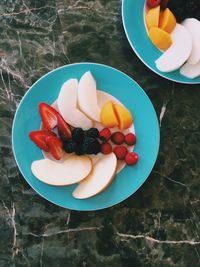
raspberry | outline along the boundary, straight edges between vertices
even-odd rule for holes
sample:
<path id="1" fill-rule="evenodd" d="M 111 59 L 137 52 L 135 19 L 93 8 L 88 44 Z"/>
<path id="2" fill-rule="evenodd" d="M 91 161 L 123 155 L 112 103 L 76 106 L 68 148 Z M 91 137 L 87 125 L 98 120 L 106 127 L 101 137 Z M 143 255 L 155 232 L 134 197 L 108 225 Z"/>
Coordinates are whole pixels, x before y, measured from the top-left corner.
<path id="1" fill-rule="evenodd" d="M 106 154 L 110 154 L 112 151 L 112 146 L 108 143 L 102 143 L 101 146 L 101 153 Z"/>
<path id="2" fill-rule="evenodd" d="M 106 128 L 102 129 L 99 133 L 99 138 L 103 141 L 108 141 L 109 140 L 111 136 L 111 132 L 109 128 Z"/>
<path id="3" fill-rule="evenodd" d="M 125 143 L 130 146 L 134 145 L 136 142 L 136 138 L 135 134 L 131 133 L 127 133 L 129 134 L 126 134 L 125 139 Z"/>
<path id="4" fill-rule="evenodd" d="M 138 153 L 137 155 L 135 152 L 130 152 L 128 153 L 127 154 L 125 158 L 125 161 L 127 165 L 132 165 L 136 164 L 139 159 Z"/>
<path id="5" fill-rule="evenodd" d="M 124 141 L 124 134 L 121 132 L 116 132 L 111 135 L 111 139 L 114 144 L 121 145 Z"/>
<path id="6" fill-rule="evenodd" d="M 86 131 L 86 136 L 89 137 L 97 138 L 99 136 L 99 132 L 97 128 L 91 128 Z"/>
<path id="7" fill-rule="evenodd" d="M 84 136 L 84 132 L 82 128 L 74 128 L 72 131 L 72 137 L 73 141 L 80 143 L 82 143 Z"/>
<path id="8" fill-rule="evenodd" d="M 86 154 L 98 154 L 100 152 L 101 148 L 101 146 L 98 140 L 94 138 L 88 137 L 86 137 L 83 142 L 83 149 Z"/>
<path id="9" fill-rule="evenodd" d="M 70 139 L 66 141 L 65 141 L 63 146 L 65 151 L 65 152 L 69 153 L 73 153 L 75 151 L 76 147 L 76 146 L 75 142 L 71 139 Z"/>
<path id="10" fill-rule="evenodd" d="M 117 158 L 117 159 L 122 160 L 124 159 L 127 153 L 128 152 L 126 147 L 124 146 L 118 146 L 114 148 L 114 152 Z"/>

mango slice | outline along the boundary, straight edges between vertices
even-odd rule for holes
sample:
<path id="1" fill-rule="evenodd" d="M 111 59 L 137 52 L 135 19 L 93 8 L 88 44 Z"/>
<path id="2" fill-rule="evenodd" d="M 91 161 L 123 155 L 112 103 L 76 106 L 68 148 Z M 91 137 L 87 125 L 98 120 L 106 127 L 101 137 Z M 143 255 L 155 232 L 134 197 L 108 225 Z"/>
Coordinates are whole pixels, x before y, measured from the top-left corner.
<path id="1" fill-rule="evenodd" d="M 169 33 L 171 33 L 174 29 L 176 25 L 176 19 L 174 15 L 170 10 L 171 9 L 167 8 L 165 10 L 160 16 L 159 28 L 160 28 L 165 31 Z"/>
<path id="2" fill-rule="evenodd" d="M 153 44 L 158 48 L 164 51 L 168 49 L 171 45 L 172 43 L 172 39 L 169 33 L 168 33 L 161 29 L 157 27 L 152 27 L 149 31 L 149 37 Z"/>
<path id="3" fill-rule="evenodd" d="M 100 120 L 102 124 L 106 127 L 111 128 L 118 126 L 118 123 L 115 113 L 112 101 L 107 101 L 109 102 L 106 102 L 102 108 L 100 115 Z"/>
<path id="4" fill-rule="evenodd" d="M 121 130 L 129 128 L 132 124 L 133 123 L 133 119 L 131 114 L 129 110 L 123 106 L 122 106 L 118 104 L 114 104 L 114 109 L 119 123 L 119 127 Z"/>
<path id="5" fill-rule="evenodd" d="M 146 24 L 148 29 L 150 29 L 152 27 L 158 27 L 159 23 L 160 10 L 160 6 L 157 6 L 157 7 L 150 9 L 147 14 L 145 18 L 146 20 Z"/>

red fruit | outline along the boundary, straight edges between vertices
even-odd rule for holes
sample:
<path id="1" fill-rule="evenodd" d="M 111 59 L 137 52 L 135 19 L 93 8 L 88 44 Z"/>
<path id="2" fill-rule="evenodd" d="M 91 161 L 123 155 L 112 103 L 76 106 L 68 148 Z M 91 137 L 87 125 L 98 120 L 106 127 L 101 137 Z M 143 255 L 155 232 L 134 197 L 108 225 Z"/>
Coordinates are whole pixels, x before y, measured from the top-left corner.
<path id="1" fill-rule="evenodd" d="M 50 131 L 51 130 L 57 125 L 57 116 L 59 113 L 53 108 L 49 105 L 45 103 L 40 103 L 39 106 L 39 110 L 42 120 L 43 124 L 46 129 Z"/>
<path id="2" fill-rule="evenodd" d="M 52 155 L 56 160 L 60 160 L 64 152 L 63 147 L 62 141 L 57 137 L 53 136 L 50 136 L 46 138 L 47 145 L 49 146 L 50 150 L 50 151 Z"/>
<path id="3" fill-rule="evenodd" d="M 136 138 L 135 134 L 131 133 L 128 133 L 125 137 L 125 143 L 130 146 L 134 145 L 136 142 Z"/>
<path id="4" fill-rule="evenodd" d="M 158 6 L 159 5 L 160 5 L 161 0 L 147 0 L 147 3 L 148 7 L 153 8 Z"/>
<path id="5" fill-rule="evenodd" d="M 99 138 L 104 141 L 108 141 L 109 140 L 111 136 L 111 132 L 109 128 L 106 128 L 102 129 L 99 133 Z"/>
<path id="6" fill-rule="evenodd" d="M 71 131 L 69 126 L 65 121 L 60 114 L 57 114 L 57 126 L 59 135 L 62 139 L 66 140 L 71 138 L 72 136 Z"/>
<path id="7" fill-rule="evenodd" d="M 124 134 L 121 132 L 116 132 L 112 134 L 111 139 L 114 144 L 121 145 L 124 141 Z"/>
<path id="8" fill-rule="evenodd" d="M 102 143 L 101 146 L 101 153 L 106 154 L 110 154 L 112 151 L 112 146 L 108 143 Z"/>
<path id="9" fill-rule="evenodd" d="M 163 10 L 167 7 L 169 0 L 161 0 L 161 7 Z"/>
<path id="10" fill-rule="evenodd" d="M 130 152 L 128 153 L 127 154 L 125 158 L 125 161 L 127 165 L 132 165 L 136 164 L 139 159 L 138 153 L 137 155 L 135 152 Z"/>
<path id="11" fill-rule="evenodd" d="M 39 131 L 31 131 L 29 134 L 30 139 L 41 149 L 47 152 L 51 151 L 50 150 L 46 142 L 46 138 L 52 136 L 57 136 L 52 132 L 50 132 L 42 130 L 37 130 Z"/>
<path id="12" fill-rule="evenodd" d="M 128 151 L 126 147 L 124 146 L 118 146 L 114 148 L 114 152 L 117 158 L 117 159 L 122 160 L 124 159 Z"/>

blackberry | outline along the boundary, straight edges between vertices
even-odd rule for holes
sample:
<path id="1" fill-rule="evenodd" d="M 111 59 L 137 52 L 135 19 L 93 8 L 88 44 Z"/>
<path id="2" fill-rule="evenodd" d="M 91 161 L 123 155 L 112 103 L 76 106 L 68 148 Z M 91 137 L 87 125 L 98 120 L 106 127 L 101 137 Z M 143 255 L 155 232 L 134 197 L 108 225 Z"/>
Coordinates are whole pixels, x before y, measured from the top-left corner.
<path id="1" fill-rule="evenodd" d="M 97 138 L 99 135 L 99 130 L 96 128 L 90 128 L 90 129 L 86 131 L 86 136 L 88 137 Z"/>
<path id="2" fill-rule="evenodd" d="M 63 145 L 64 149 L 66 153 L 71 153 L 75 152 L 76 146 L 76 144 L 72 139 L 68 139 L 70 140 L 65 141 Z"/>
<path id="3" fill-rule="evenodd" d="M 82 145 L 77 145 L 75 149 L 75 154 L 78 155 L 84 155 L 84 153 L 85 155 L 84 150 Z"/>
<path id="4" fill-rule="evenodd" d="M 82 128 L 74 128 L 72 131 L 72 137 L 73 141 L 77 142 L 78 143 L 82 143 L 84 138 L 84 132 Z"/>
<path id="5" fill-rule="evenodd" d="M 100 152 L 101 148 L 101 146 L 98 140 L 94 138 L 90 137 L 86 137 L 84 140 L 83 145 L 83 150 L 85 153 L 86 154 L 98 154 Z"/>

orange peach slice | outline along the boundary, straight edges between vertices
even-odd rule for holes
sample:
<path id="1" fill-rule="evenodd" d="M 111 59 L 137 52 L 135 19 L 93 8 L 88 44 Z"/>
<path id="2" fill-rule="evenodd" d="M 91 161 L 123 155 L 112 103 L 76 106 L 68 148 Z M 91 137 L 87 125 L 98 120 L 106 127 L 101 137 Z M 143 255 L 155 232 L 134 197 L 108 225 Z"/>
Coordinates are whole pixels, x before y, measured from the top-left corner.
<path id="1" fill-rule="evenodd" d="M 158 48 L 164 51 L 168 49 L 171 45 L 172 43 L 172 39 L 169 33 L 168 33 L 161 29 L 156 27 L 152 27 L 149 31 L 149 37 L 153 44 Z"/>
<path id="2" fill-rule="evenodd" d="M 164 12 L 162 13 L 160 17 L 159 28 L 160 28 L 165 31 L 169 33 L 171 33 L 174 29 L 176 25 L 176 19 L 174 15 L 170 10 L 169 8 L 166 8 Z"/>
<path id="3" fill-rule="evenodd" d="M 113 105 L 112 101 L 107 101 L 109 102 L 106 102 L 102 108 L 100 115 L 100 119 L 102 124 L 106 127 L 111 128 L 118 126 L 118 123 L 113 106 Z"/>
<path id="4" fill-rule="evenodd" d="M 152 27 L 158 27 L 159 22 L 160 10 L 160 6 L 157 6 L 157 7 L 150 9 L 147 14 L 145 18 L 147 27 L 149 30 Z"/>
<path id="5" fill-rule="evenodd" d="M 121 130 L 129 128 L 132 124 L 133 123 L 133 119 L 131 114 L 129 110 L 126 108 L 118 104 L 114 104 L 114 110 L 117 117 L 119 123 L 119 127 Z"/>

